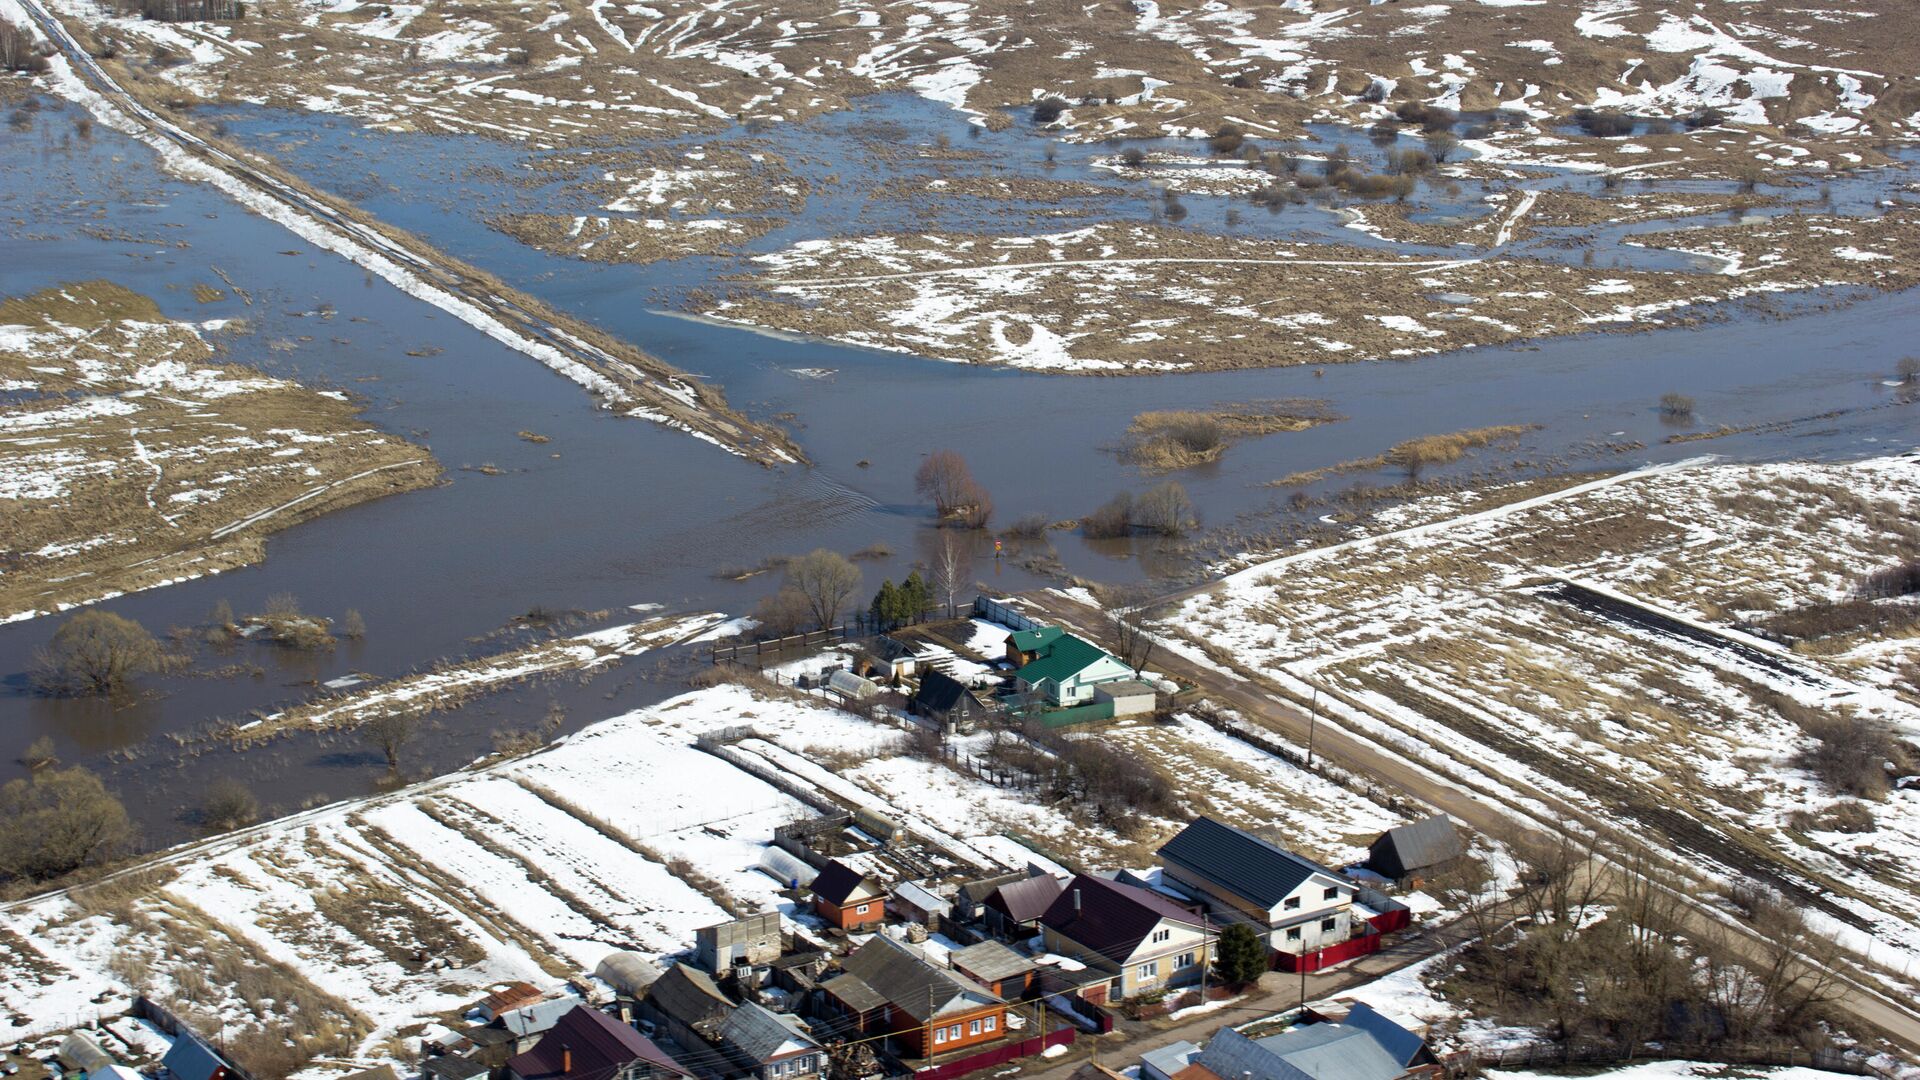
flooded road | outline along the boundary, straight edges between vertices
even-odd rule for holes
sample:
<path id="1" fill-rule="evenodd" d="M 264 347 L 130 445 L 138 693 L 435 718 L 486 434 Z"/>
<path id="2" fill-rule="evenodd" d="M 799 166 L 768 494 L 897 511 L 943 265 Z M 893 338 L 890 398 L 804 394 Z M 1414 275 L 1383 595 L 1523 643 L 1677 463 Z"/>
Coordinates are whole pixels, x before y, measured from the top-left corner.
<path id="1" fill-rule="evenodd" d="M 569 381 L 202 187 L 167 178 L 144 147 L 98 126 L 82 138 L 75 108 L 43 102 L 27 128 L 0 131 L 0 232 L 14 256 L 0 263 L 0 295 L 101 276 L 153 297 L 172 319 L 244 318 L 252 332 L 229 340 L 231 359 L 361 396 L 370 421 L 428 444 L 450 473 L 444 486 L 349 508 L 272 537 L 265 564 L 108 602 L 156 632 L 198 624 L 223 599 L 243 614 L 286 592 L 320 615 L 364 614 L 367 639 L 311 655 L 246 644 L 231 657 L 203 652 L 198 667 L 257 662 L 259 677 L 167 676 L 133 705 L 45 700 L 28 692 L 29 657 L 58 623 L 46 617 L 0 628 L 0 758 L 50 734 L 62 760 L 101 769 L 161 844 L 185 835 L 184 811 L 211 771 L 243 776 L 277 809 L 369 791 L 384 772 L 379 756 L 349 736 L 292 738 L 240 755 L 222 749 L 182 757 L 175 743 L 208 726 L 304 700 L 317 682 L 358 671 L 385 678 L 524 638 L 477 640 L 532 609 L 602 611 L 615 622 L 634 604 L 743 613 L 778 579 L 719 580 L 714 571 L 824 546 L 847 552 L 882 543 L 894 554 L 864 564 L 864 592 L 904 575 L 932 530 L 912 491 L 912 470 L 929 449 L 958 448 L 994 496 L 1001 523 L 1035 512 L 1066 520 L 1147 481 L 1109 450 L 1140 410 L 1291 397 L 1324 398 L 1344 421 L 1235 445 L 1219 464 L 1178 474 L 1210 525 L 1263 528 L 1292 514 L 1273 478 L 1373 455 L 1405 437 L 1500 424 L 1542 424 L 1514 450 L 1485 451 L 1457 469 L 1535 472 L 1616 468 L 1711 453 L 1747 459 L 1860 456 L 1915 445 L 1920 426 L 1882 383 L 1920 331 L 1920 293 L 1873 296 L 1846 308 L 1793 300 L 1793 319 L 1748 315 L 1691 329 L 1583 337 L 1398 362 L 1142 378 L 1084 378 L 970 368 L 897 354 L 777 338 L 673 315 L 681 296 L 739 268 L 731 259 L 689 259 L 649 266 L 598 265 L 540 254 L 487 227 L 486 217 L 509 209 L 571 210 L 563 184 L 511 184 L 517 153 L 479 140 L 369 134 L 333 117 L 221 109 L 228 137 L 273 152 L 302 177 L 725 390 L 733 404 L 755 418 L 784 417 L 815 466 L 770 472 L 667 429 L 612 418 Z M 970 135 L 958 117 L 916 99 L 884 99 L 778 136 L 781 154 L 840 180 L 753 248 L 767 251 L 807 237 L 905 226 L 904 212 L 872 202 L 869 184 L 922 166 L 848 152 L 863 125 L 885 124 L 1061 179 L 1112 181 L 1094 149 L 1062 147 L 1051 171 L 1031 135 Z M 444 770 L 486 752 L 494 730 L 528 726 L 558 701 L 574 727 L 671 692 L 684 676 L 643 657 L 591 680 L 530 686 L 439 717 L 407 768 Z M 1156 566 L 1153 551 L 1092 545 L 1059 531 L 1052 535 L 1063 572 L 1099 580 L 1130 580 Z M 1267 214 L 1242 205 L 1239 232 L 1379 245 L 1317 206 Z M 1741 427 L 1833 414 L 1832 418 L 1703 442 L 1669 444 L 1654 401 L 1671 390 L 1697 399 L 1696 428 Z M 1004 205 L 957 199 L 950 216 L 915 228 L 979 228 L 994 215 L 1033 228 Z M 975 576 L 1008 591 L 1050 580 L 982 553 Z M 1229 200 L 1189 195 L 1187 228 L 1225 229 Z M 1836 185 L 1836 201 L 1866 207 L 1885 180 Z M 192 286 L 226 279 L 251 296 L 198 303 Z M 1640 259 L 1625 227 L 1608 232 L 1601 258 Z M 1101 213 L 1148 221 L 1153 203 L 1144 192 Z M 1479 194 L 1469 185 L 1437 206 L 1468 213 Z M 1324 481 L 1316 491 L 1399 478 L 1361 474 Z M 1527 254 L 1556 251 L 1544 236 Z"/>

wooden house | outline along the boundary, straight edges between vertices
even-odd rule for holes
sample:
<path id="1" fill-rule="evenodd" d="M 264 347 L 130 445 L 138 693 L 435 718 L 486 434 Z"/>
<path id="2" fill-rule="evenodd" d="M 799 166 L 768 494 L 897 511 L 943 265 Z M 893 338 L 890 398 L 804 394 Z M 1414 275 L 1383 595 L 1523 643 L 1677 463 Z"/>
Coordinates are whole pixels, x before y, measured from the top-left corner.
<path id="1" fill-rule="evenodd" d="M 935 965 L 916 949 L 884 936 L 876 936 L 844 962 L 845 973 L 826 982 L 821 989 L 854 1029 L 865 1034 L 890 1034 L 897 1039 L 905 1056 L 927 1058 L 996 1041 L 1006 1035 L 1006 1003 L 1002 998 L 965 976 Z"/>
<path id="2" fill-rule="evenodd" d="M 816 913 L 831 925 L 849 931 L 864 930 L 881 924 L 885 918 L 885 889 L 877 880 L 854 871 L 838 861 L 829 861 L 811 883 Z"/>

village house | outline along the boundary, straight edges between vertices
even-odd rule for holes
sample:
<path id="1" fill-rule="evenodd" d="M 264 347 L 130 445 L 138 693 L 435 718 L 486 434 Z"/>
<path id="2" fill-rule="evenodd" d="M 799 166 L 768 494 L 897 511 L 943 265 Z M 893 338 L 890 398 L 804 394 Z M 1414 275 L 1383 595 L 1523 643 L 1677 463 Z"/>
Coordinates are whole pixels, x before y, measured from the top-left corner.
<path id="1" fill-rule="evenodd" d="M 1451 819 L 1446 814 L 1438 814 L 1386 831 L 1370 845 L 1366 868 L 1384 877 L 1400 881 L 1408 881 L 1443 868 L 1464 854 L 1464 845 Z"/>
<path id="2" fill-rule="evenodd" d="M 1005 640 L 1006 661 L 1012 667 L 1019 668 L 1039 658 L 1046 647 L 1065 634 L 1064 629 L 1055 626 L 1013 631 Z"/>
<path id="3" fill-rule="evenodd" d="M 232 1068 L 203 1041 L 191 1034 L 182 1032 L 175 1040 L 161 1062 L 163 1071 L 174 1080 L 227 1080 L 232 1074 Z"/>
<path id="4" fill-rule="evenodd" d="M 1195 1061 L 1216 1076 L 1248 1080 L 1405 1080 L 1410 1077 L 1437 1080 L 1444 1072 L 1420 1036 L 1362 1003 L 1354 1005 L 1343 1021 L 1298 1025 L 1278 1034 L 1255 1039 L 1229 1027 L 1214 1033 Z"/>
<path id="5" fill-rule="evenodd" d="M 811 883 L 816 913 L 830 925 L 848 931 L 863 930 L 882 923 L 885 917 L 885 890 L 878 881 L 854 871 L 838 861 L 829 861 Z"/>
<path id="6" fill-rule="evenodd" d="M 896 914 L 902 918 L 925 926 L 932 930 L 939 930 L 942 920 L 950 916 L 951 904 L 919 882 L 904 882 L 895 887 L 890 902 Z"/>
<path id="7" fill-rule="evenodd" d="M 910 645 L 890 635 L 879 635 L 861 648 L 854 658 L 852 668 L 853 672 L 874 681 L 896 685 L 916 674 L 918 655 Z"/>
<path id="8" fill-rule="evenodd" d="M 564 1014 L 548 1033 L 530 1050 L 511 1059 L 506 1065 L 507 1080 L 604 1080 L 617 1074 L 624 1080 L 679 1080 L 693 1075 L 638 1031 L 591 1007 L 577 1007 Z"/>
<path id="9" fill-rule="evenodd" d="M 1039 926 L 1040 920 L 1063 889 L 1061 881 L 1050 874 L 1038 874 L 1000 885 L 988 894 L 982 906 L 985 920 L 995 934 L 1007 938 L 1030 936 Z"/>
<path id="10" fill-rule="evenodd" d="M 915 948 L 878 935 L 843 962 L 844 974 L 828 980 L 822 988 L 853 1029 L 863 1034 L 885 1033 L 896 1037 L 907 1057 L 926 1058 L 995 1041 L 1007 1033 L 1006 1001 L 963 975 L 936 966 Z"/>
<path id="11" fill-rule="evenodd" d="M 909 713 L 928 720 L 948 732 L 970 731 L 988 712 L 987 707 L 971 689 L 943 672 L 929 670 L 923 675 L 909 704 Z"/>
<path id="12" fill-rule="evenodd" d="M 1070 881 L 1043 914 L 1041 925 L 1047 948 L 1109 975 L 1103 999 L 1112 1002 L 1199 981 L 1210 961 L 1215 936 L 1203 917 L 1152 890 L 1082 874 Z"/>
<path id="13" fill-rule="evenodd" d="M 1343 944 L 1355 936 L 1354 883 L 1346 877 L 1250 833 L 1201 816 L 1159 849 L 1166 879 L 1204 899 L 1219 922 L 1244 921 L 1261 930 L 1271 950 L 1287 958 L 1309 957 L 1331 946 Z"/>
<path id="14" fill-rule="evenodd" d="M 1133 669 L 1095 645 L 1071 634 L 1060 633 L 1033 649 L 1033 657 L 1015 672 L 1016 688 L 1020 693 L 1036 695 L 1055 706 L 1069 707 L 1092 703 L 1101 684 L 1133 680 L 1135 676 Z"/>
<path id="15" fill-rule="evenodd" d="M 721 1034 L 723 1047 L 735 1064 L 757 1080 L 805 1080 L 825 1072 L 828 1056 L 796 1017 L 773 1012 L 757 1004 L 749 1002 L 741 1005 L 728 1017 Z"/>
<path id="16" fill-rule="evenodd" d="M 656 1030 L 680 1046 L 688 1048 L 702 1047 L 718 1039 L 722 1027 L 735 1006 L 733 1002 L 718 986 L 711 975 L 689 964 L 677 964 L 652 983 L 639 1005 L 639 1015 L 656 1025 Z"/>
<path id="17" fill-rule="evenodd" d="M 1040 871 L 1030 868 L 1026 871 L 1019 871 L 966 881 L 959 886 L 952 902 L 952 913 L 955 918 L 968 923 L 978 922 L 985 918 L 985 901 L 998 887 L 1028 878 Z"/>

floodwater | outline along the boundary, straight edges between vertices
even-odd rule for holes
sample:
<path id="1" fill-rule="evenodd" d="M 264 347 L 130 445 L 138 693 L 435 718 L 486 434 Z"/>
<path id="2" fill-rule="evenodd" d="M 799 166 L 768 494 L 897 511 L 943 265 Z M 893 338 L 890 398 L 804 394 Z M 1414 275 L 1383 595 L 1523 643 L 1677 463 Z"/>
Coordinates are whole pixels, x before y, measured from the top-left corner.
<path id="1" fill-rule="evenodd" d="M 847 552 L 883 543 L 895 554 L 863 564 L 866 590 L 904 575 L 933 532 L 910 479 L 926 451 L 957 448 L 994 496 L 1000 522 L 1034 512 L 1064 520 L 1148 482 L 1108 451 L 1137 411 L 1289 397 L 1325 398 L 1344 421 L 1234 446 L 1219 464 L 1178 474 L 1210 525 L 1266 529 L 1292 518 L 1275 477 L 1373 455 L 1405 437 L 1498 424 L 1543 424 L 1514 449 L 1489 450 L 1437 476 L 1619 468 L 1711 452 L 1743 459 L 1858 456 L 1914 446 L 1920 426 L 1881 383 L 1920 330 L 1920 292 L 1868 297 L 1847 307 L 1807 298 L 1691 329 L 1565 339 L 1402 362 L 1142 378 L 1088 378 L 972 368 L 902 355 L 763 335 L 674 315 L 683 293 L 740 268 L 732 259 L 693 259 L 642 267 L 597 265 L 539 254 L 486 227 L 488 215 L 514 209 L 589 210 L 564 184 L 510 184 L 520 152 L 482 140 L 369 134 L 340 118 L 237 109 L 216 113 L 231 138 L 273 151 L 304 177 L 697 375 L 718 381 L 734 404 L 759 417 L 786 416 L 814 466 L 771 472 L 672 431 L 599 411 L 576 385 L 202 187 L 167 178 L 144 147 L 99 127 L 80 138 L 74 108 L 43 102 L 26 129 L 0 131 L 1 295 L 102 276 L 154 297 L 174 319 L 245 318 L 253 332 L 230 340 L 231 358 L 361 395 L 370 421 L 427 443 L 449 470 L 445 485 L 334 513 L 272 537 L 264 564 L 107 603 L 156 631 L 199 623 L 220 599 L 243 614 L 286 592 L 319 614 L 363 613 L 368 637 L 324 654 L 286 654 L 258 644 L 199 658 L 202 671 L 238 660 L 262 665 L 260 677 L 167 676 L 132 704 L 48 700 L 29 693 L 25 670 L 54 619 L 0 626 L 0 759 L 49 734 L 63 760 L 99 769 L 141 817 L 152 844 L 183 838 L 193 794 L 217 771 L 246 778 L 273 808 L 363 793 L 381 782 L 382 760 L 349 736 L 291 738 L 239 754 L 194 739 L 210 722 L 278 709 L 351 671 L 386 677 L 526 639 L 491 634 L 534 607 L 632 617 L 629 604 L 744 613 L 778 579 L 720 580 L 714 571 L 823 546 Z M 930 163 L 869 152 L 876 143 L 949 141 L 1030 175 L 1114 182 L 1090 161 L 1118 149 L 1059 146 L 1051 169 L 1031 133 L 979 134 L 946 109 L 912 98 L 880 97 L 810 125 L 756 135 L 812 179 L 839 176 L 757 251 L 831 233 L 1027 224 L 1026 207 L 957 199 L 934 220 L 869 200 L 872 185 L 891 176 L 932 176 Z M 574 727 L 669 694 L 685 676 L 642 657 L 592 678 L 518 688 L 440 717 L 407 759 L 408 771 L 450 769 L 486 751 L 493 731 L 532 725 L 557 701 Z M 1380 245 L 1317 205 L 1266 210 L 1190 194 L 1183 227 Z M 1066 573 L 1125 581 L 1179 562 L 1150 544 L 1093 545 L 1058 531 L 1052 541 Z M 1694 396 L 1700 428 L 1831 417 L 1709 442 L 1670 444 L 1653 402 L 1669 390 Z M 974 576 L 1007 591 L 1046 583 L 1012 558 L 997 562 L 982 548 Z M 1137 182 L 1134 194 L 1057 227 L 1106 218 L 1149 220 L 1155 199 Z M 1888 187 L 1881 175 L 1831 185 L 1836 204 L 1863 213 Z M 1483 213 L 1477 183 L 1429 199 L 1433 213 Z M 252 296 L 200 305 L 191 287 L 225 275 Z M 1601 261 L 1645 259 L 1624 227 L 1603 232 Z M 1380 152 L 1362 134 L 1325 132 L 1361 156 Z M 1563 258 L 1551 232 L 1515 249 Z M 1394 477 L 1355 475 L 1322 483 L 1315 493 Z"/>

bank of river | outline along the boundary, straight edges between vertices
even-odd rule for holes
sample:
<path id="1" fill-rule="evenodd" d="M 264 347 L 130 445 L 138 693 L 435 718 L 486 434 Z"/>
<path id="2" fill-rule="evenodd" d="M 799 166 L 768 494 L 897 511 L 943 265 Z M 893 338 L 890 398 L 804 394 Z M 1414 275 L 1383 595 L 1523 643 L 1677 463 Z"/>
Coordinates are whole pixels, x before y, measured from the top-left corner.
<path id="1" fill-rule="evenodd" d="M 478 639 L 531 609 L 602 611 L 630 621 L 629 604 L 740 613 L 776 582 L 773 575 L 723 582 L 713 571 L 821 546 L 850 551 L 884 543 L 894 555 L 865 564 L 866 586 L 903 575 L 931 532 L 910 480 L 924 452 L 950 446 L 965 453 L 1007 521 L 1031 512 L 1070 518 L 1145 480 L 1107 451 L 1139 410 L 1288 397 L 1324 398 L 1345 421 L 1236 445 L 1222 462 L 1178 475 L 1212 525 L 1285 517 L 1287 492 L 1265 486 L 1273 478 L 1369 456 L 1408 436 L 1519 422 L 1543 425 L 1515 447 L 1486 453 L 1463 469 L 1521 463 L 1524 471 L 1611 468 L 1713 452 L 1746 458 L 1856 456 L 1913 444 L 1915 424 L 1880 382 L 1920 329 L 1920 294 L 1877 296 L 1838 310 L 1812 303 L 1794 319 L 1743 317 L 1688 330 L 1576 338 L 1399 363 L 1126 379 L 1086 379 L 971 368 L 718 326 L 669 313 L 678 296 L 733 268 L 722 258 L 641 267 L 596 265 L 536 253 L 485 226 L 488 213 L 538 200 L 541 190 L 484 179 L 512 156 L 489 142 L 362 134 L 338 119 L 231 113 L 231 137 L 273 148 L 302 176 L 690 372 L 719 381 L 734 404 L 757 417 L 786 417 L 815 467 L 769 472 L 672 431 L 609 418 L 570 382 L 216 195 L 159 174 L 149 151 L 100 127 L 78 138 L 73 107 L 45 104 L 27 130 L 0 131 L 0 232 L 15 255 L 0 266 L 0 293 L 18 295 L 70 280 L 105 277 L 156 299 L 171 319 L 246 318 L 253 332 L 232 344 L 232 358 L 366 397 L 366 420 L 427 444 L 450 471 L 447 485 L 335 513 L 272 538 L 265 564 L 111 601 L 108 606 L 157 630 L 198 623 L 223 598 L 243 613 L 286 591 L 320 614 L 361 611 L 368 637 L 323 654 L 286 654 L 249 644 L 235 658 L 262 664 L 260 677 L 158 679 L 152 695 L 125 707 L 47 700 L 27 693 L 27 660 L 56 624 L 45 618 L 0 628 L 0 757 L 48 733 L 64 759 L 101 768 L 142 815 L 151 843 L 181 836 L 180 811 L 212 772 L 236 771 L 278 806 L 363 792 L 380 778 L 380 757 L 349 737 L 298 737 L 247 753 L 178 754 L 174 736 L 304 699 L 316 684 L 357 671 L 388 677 L 508 642 Z M 557 699 L 575 726 L 663 695 L 680 679 L 646 657 L 579 682 L 535 686 L 446 713 L 409 759 L 409 769 L 449 769 L 486 750 L 494 729 L 529 726 Z M 1695 396 L 1701 427 L 1740 427 L 1837 411 L 1832 419 L 1700 443 L 1670 444 L 1653 402 L 1669 390 Z M 755 245 L 900 223 L 837 194 Z M 1140 575 L 1151 551 L 1096 546 L 1056 533 L 1059 560 L 1068 572 L 1110 581 Z M 860 161 L 831 150 L 859 117 L 839 117 L 783 151 L 853 175 Z M 1324 212 L 1302 207 L 1247 226 L 1365 242 Z M 1031 588 L 1045 579 L 982 554 L 976 575 L 997 589 Z M 1225 226 L 1226 201 L 1193 196 L 1188 224 Z M 226 279 L 249 294 L 201 304 L 192 286 Z M 949 123 L 960 146 L 961 124 L 894 110 L 889 123 Z M 1055 165 L 1065 179 L 1093 177 L 1085 162 Z M 1143 200 L 1116 204 L 1114 215 L 1147 215 Z"/>

